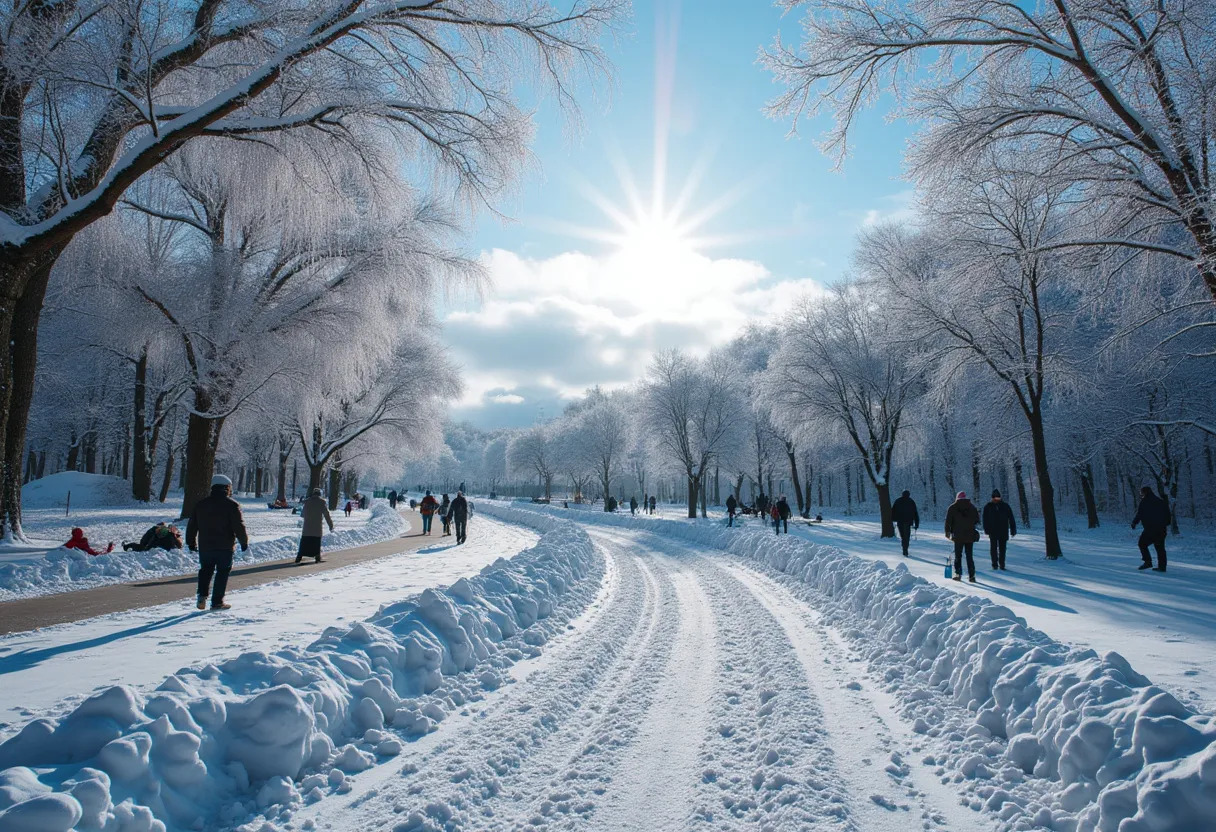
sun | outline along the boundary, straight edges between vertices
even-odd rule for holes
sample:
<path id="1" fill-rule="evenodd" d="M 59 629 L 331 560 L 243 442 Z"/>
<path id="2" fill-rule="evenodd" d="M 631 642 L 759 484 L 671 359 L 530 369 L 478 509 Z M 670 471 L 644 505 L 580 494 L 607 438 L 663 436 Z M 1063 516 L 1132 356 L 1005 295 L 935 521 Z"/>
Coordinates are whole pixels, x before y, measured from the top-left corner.
<path id="1" fill-rule="evenodd" d="M 656 213 L 645 212 L 622 223 L 615 241 L 618 254 L 624 257 L 654 260 L 667 260 L 693 253 L 695 246 L 687 228 L 681 224 L 678 217 Z"/>

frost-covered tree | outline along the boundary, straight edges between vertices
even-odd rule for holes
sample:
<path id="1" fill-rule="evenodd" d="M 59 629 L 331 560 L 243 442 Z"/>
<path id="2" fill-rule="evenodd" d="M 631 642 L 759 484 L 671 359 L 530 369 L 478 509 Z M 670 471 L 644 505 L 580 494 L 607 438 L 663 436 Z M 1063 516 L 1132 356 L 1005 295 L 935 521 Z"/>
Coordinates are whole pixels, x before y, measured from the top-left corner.
<path id="1" fill-rule="evenodd" d="M 518 475 L 526 473 L 535 476 L 538 484 L 542 487 L 546 500 L 551 498 L 552 482 L 556 469 L 557 458 L 550 427 L 546 425 L 536 425 L 512 437 L 507 446 L 506 458 L 509 469 Z"/>
<path id="2" fill-rule="evenodd" d="M 570 105 L 572 70 L 600 66 L 597 39 L 616 17 L 620 0 L 586 0 L 562 12 L 539 0 L 434 0 L 322 0 L 300 4 L 227 0 L 150 4 L 137 0 L 87 4 L 36 0 L 0 6 L 0 329 L 0 342 L 11 345 L 0 362 L 0 497 L 5 535 L 20 530 L 20 484 L 29 404 L 33 394 L 38 324 L 50 275 L 60 257 L 78 234 L 113 210 L 132 185 L 190 143 L 221 135 L 255 142 L 283 134 L 299 139 L 304 152 L 326 157 L 343 147 L 356 153 L 389 140 L 401 149 L 412 168 L 442 171 L 469 197 L 490 200 L 520 167 L 528 134 L 529 108 L 519 105 L 517 80 L 524 77 Z"/>
<path id="3" fill-rule="evenodd" d="M 912 367 L 904 350 L 887 336 L 896 329 L 882 299 L 849 284 L 841 284 L 827 299 L 805 299 L 798 303 L 787 320 L 778 349 L 770 359 L 765 378 L 768 400 L 772 403 L 774 419 L 793 433 L 809 413 L 828 417 L 845 431 L 860 457 L 861 464 L 878 497 L 883 537 L 894 537 L 890 492 L 891 464 L 905 408 L 922 391 L 921 375 Z"/>

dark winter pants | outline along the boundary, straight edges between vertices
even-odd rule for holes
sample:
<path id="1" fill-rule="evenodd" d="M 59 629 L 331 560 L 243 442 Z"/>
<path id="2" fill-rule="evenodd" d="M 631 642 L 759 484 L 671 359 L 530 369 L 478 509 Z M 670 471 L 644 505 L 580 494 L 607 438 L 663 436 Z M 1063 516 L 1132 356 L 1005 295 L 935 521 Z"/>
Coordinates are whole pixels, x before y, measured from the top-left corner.
<path id="1" fill-rule="evenodd" d="M 735 517 L 735 512 L 733 509 L 728 511 L 728 526 L 733 526 L 733 521 Z"/>
<path id="2" fill-rule="evenodd" d="M 784 532 L 788 535 L 788 520 L 783 518 L 773 518 L 774 527 L 778 536 L 782 533 L 782 527 L 784 524 Z"/>
<path id="3" fill-rule="evenodd" d="M 443 526 L 443 535 L 451 535 L 451 514 L 447 515 L 442 515 L 441 518 Z"/>
<path id="4" fill-rule="evenodd" d="M 963 542 L 956 540 L 954 542 L 954 570 L 955 576 L 961 576 L 962 572 L 962 557 L 965 552 L 968 571 L 968 575 L 971 579 L 975 577 L 975 568 L 973 554 L 974 542 Z"/>
<path id="5" fill-rule="evenodd" d="M 217 606 L 223 603 L 228 578 L 233 565 L 234 550 L 201 550 L 199 554 L 200 568 L 198 578 L 198 587 L 197 594 L 200 599 L 206 597 L 210 591 L 212 607 Z M 214 575 L 214 588 L 211 586 Z"/>
<path id="6" fill-rule="evenodd" d="M 456 517 L 454 520 L 456 539 L 457 544 L 461 544 L 465 542 L 467 534 L 467 518 Z"/>
<path id="7" fill-rule="evenodd" d="M 1000 537 L 990 536 L 990 550 L 992 565 L 993 569 L 1005 569 L 1006 553 L 1008 537 Z"/>
<path id="8" fill-rule="evenodd" d="M 1164 531 L 1159 533 L 1145 530 L 1139 537 L 1138 544 L 1144 564 L 1152 565 L 1152 559 L 1149 552 L 1149 545 L 1153 546 L 1157 555 L 1157 568 L 1164 570 L 1167 564 L 1167 556 L 1165 546 L 1166 535 Z"/>
<path id="9" fill-rule="evenodd" d="M 912 528 L 912 524 L 908 523 L 898 523 L 897 527 L 899 534 L 903 555 L 908 557 Z"/>

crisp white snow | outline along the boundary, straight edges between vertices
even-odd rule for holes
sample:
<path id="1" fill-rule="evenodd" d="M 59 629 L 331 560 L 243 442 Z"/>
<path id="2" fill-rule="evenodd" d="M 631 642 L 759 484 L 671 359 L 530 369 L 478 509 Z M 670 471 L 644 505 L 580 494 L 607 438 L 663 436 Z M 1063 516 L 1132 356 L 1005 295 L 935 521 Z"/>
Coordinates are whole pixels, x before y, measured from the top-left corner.
<path id="1" fill-rule="evenodd" d="M 196 611 L 193 606 L 193 584 L 183 584 L 181 602 L 142 608 L 0 637 L 0 679 L 6 694 L 0 705 L 0 738 L 31 718 L 61 715 L 103 687 L 120 684 L 149 689 L 181 667 L 217 662 L 236 654 L 255 650 L 265 652 L 313 641 L 328 626 L 363 620 L 385 604 L 435 586 L 444 586 L 476 572 L 499 557 L 508 557 L 536 543 L 537 535 L 531 530 L 478 516 L 470 523 L 468 543 L 458 546 L 441 537 L 427 547 L 315 574 L 290 572 L 285 579 L 229 592 L 226 599 L 234 608 L 221 616 Z"/>

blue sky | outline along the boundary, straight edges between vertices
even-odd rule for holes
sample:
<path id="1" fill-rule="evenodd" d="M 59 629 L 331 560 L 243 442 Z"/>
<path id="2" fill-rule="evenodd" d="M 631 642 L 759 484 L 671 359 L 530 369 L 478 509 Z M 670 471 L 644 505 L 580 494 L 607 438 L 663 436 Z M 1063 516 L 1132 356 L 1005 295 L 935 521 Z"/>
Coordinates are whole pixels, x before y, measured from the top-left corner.
<path id="1" fill-rule="evenodd" d="M 641 377 L 653 349 L 677 345 L 701 353 L 731 338 L 750 318 L 778 319 L 792 298 L 838 280 L 847 271 L 853 238 L 865 224 L 910 211 L 910 186 L 901 179 L 901 160 L 912 126 L 884 121 L 882 107 L 865 114 L 842 171 L 816 147 L 825 123 L 804 122 L 792 139 L 789 122 L 771 120 L 761 110 L 780 90 L 756 58 L 780 30 L 788 42 L 798 38 L 798 22 L 763 0 L 635 0 L 633 17 L 619 42 L 608 46 L 616 74 L 611 90 L 583 94 L 583 126 L 573 137 L 552 103 L 541 103 L 533 149 L 539 168 L 502 207 L 513 223 L 482 215 L 470 243 L 488 265 L 493 285 L 482 300 L 454 299 L 445 306 L 445 336 L 465 374 L 467 393 L 451 415 L 485 428 L 526 425 L 557 412 L 588 385 L 620 386 Z M 629 178 L 647 206 L 652 203 L 655 152 L 666 146 L 665 207 L 669 212 L 682 192 L 687 192 L 682 218 L 700 217 L 690 245 L 673 236 L 666 223 L 643 219 L 627 232 L 601 207 L 605 202 L 631 217 Z"/>

